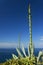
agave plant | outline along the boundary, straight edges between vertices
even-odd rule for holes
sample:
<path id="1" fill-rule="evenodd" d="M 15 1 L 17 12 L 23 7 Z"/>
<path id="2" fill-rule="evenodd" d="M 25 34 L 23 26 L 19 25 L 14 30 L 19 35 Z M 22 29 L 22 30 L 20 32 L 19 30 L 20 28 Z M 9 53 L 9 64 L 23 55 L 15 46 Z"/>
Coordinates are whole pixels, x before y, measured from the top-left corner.
<path id="1" fill-rule="evenodd" d="M 12 54 L 13 59 L 18 59 L 20 57 L 21 58 L 25 57 L 23 56 L 28 57 L 26 54 L 25 50 L 23 45 L 22 44 L 22 49 L 21 49 L 23 53 L 23 54 L 21 53 L 19 48 L 16 48 L 17 52 L 19 57 L 18 58 L 15 54 Z M 40 57 L 43 56 L 43 51 L 40 51 L 37 58 L 37 62 L 39 62 Z M 28 55 L 29 53 L 29 48 L 28 50 Z M 24 54 L 24 56 L 22 55 Z M 42 58 L 43 60 L 43 57 Z"/>
<path id="2" fill-rule="evenodd" d="M 31 14 L 30 3 L 29 6 L 29 10 L 28 8 L 29 18 L 29 29 L 30 39 L 30 43 L 28 49 L 28 57 L 32 57 L 30 58 L 33 59 L 37 56 L 34 56 L 34 47 L 32 41 L 32 25 Z M 21 57 L 19 58 L 22 58 L 24 53 L 25 58 L 26 57 L 27 57 L 25 50 L 23 45 L 22 44 L 22 49 L 23 54 L 21 52 L 20 53 L 20 48 L 16 48 L 17 51 L 19 56 Z M 42 54 L 43 56 L 43 51 L 40 51 L 37 58 L 37 62 L 38 62 L 41 56 Z M 12 56 L 14 59 L 18 59 L 18 57 L 16 55 L 12 54 Z M 20 37 L 19 39 L 19 47 L 20 45 Z M 29 54 L 29 52 L 30 52 L 30 53 Z"/>

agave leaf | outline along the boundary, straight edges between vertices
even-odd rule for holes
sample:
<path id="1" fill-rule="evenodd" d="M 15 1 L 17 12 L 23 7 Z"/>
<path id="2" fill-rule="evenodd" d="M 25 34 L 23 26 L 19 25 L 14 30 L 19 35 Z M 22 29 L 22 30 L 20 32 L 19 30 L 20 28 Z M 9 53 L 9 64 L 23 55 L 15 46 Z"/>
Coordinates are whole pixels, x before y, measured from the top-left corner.
<path id="1" fill-rule="evenodd" d="M 38 62 L 40 58 L 43 54 L 43 51 L 40 51 L 37 58 L 37 62 Z"/>
<path id="2" fill-rule="evenodd" d="M 29 55 L 29 43 L 28 45 L 28 57 Z"/>
<path id="3" fill-rule="evenodd" d="M 26 55 L 25 50 L 23 44 L 22 47 L 22 51 L 26 58 Z"/>
<path id="4" fill-rule="evenodd" d="M 9 61 L 7 58 L 6 61 Z"/>
<path id="5" fill-rule="evenodd" d="M 6 61 L 10 63 L 11 61 L 11 59 L 6 59 Z"/>
<path id="6" fill-rule="evenodd" d="M 18 59 L 18 57 L 16 55 L 12 54 L 13 59 Z"/>
<path id="7" fill-rule="evenodd" d="M 19 56 L 22 57 L 23 57 L 23 56 L 18 48 L 16 48 L 17 51 Z"/>

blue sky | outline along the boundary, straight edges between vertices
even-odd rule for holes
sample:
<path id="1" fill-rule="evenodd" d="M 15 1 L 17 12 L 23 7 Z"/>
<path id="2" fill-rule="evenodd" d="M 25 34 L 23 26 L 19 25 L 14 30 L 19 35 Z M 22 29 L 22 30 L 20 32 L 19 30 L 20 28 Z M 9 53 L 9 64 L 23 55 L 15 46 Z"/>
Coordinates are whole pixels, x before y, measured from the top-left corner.
<path id="1" fill-rule="evenodd" d="M 19 40 L 18 42 L 19 33 L 20 35 L 20 40 L 22 45 L 23 43 L 25 47 L 28 47 L 29 41 L 29 31 L 28 18 L 28 8 L 29 2 L 31 4 L 31 8 L 32 20 L 32 30 L 33 42 L 35 46 L 35 47 L 39 48 L 39 47 L 43 48 L 43 0 L 29 0 L 31 1 L 27 0 L 0 0 L 0 48 L 12 48 L 17 47 Z"/>

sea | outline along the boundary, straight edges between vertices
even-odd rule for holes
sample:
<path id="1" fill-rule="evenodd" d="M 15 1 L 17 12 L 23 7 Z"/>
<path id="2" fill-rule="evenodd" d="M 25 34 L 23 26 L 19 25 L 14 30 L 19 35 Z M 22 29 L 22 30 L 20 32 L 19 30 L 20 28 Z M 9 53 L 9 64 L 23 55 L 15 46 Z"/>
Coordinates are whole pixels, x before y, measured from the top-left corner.
<path id="1" fill-rule="evenodd" d="M 15 48 L 9 48 L 11 49 L 7 48 L 8 49 L 4 48 L 1 48 L 0 51 L 0 63 L 2 63 L 6 61 L 7 59 L 11 59 L 12 58 L 12 54 L 14 54 L 18 56 L 18 54 Z M 35 48 L 34 53 L 35 56 L 38 56 L 39 51 L 42 51 L 43 49 L 43 48 Z M 25 51 L 28 56 L 28 50 L 29 49 L 25 48 Z M 21 51 L 22 51 L 22 50 L 21 49 Z"/>

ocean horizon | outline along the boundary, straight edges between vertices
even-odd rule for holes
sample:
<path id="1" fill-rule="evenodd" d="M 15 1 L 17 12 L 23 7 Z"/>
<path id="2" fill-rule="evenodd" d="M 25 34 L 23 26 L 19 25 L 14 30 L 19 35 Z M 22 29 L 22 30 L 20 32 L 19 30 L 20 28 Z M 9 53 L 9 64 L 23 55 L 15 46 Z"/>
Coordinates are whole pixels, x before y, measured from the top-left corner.
<path id="1" fill-rule="evenodd" d="M 0 48 L 0 63 L 4 62 L 8 59 L 11 59 L 12 58 L 12 54 L 14 54 L 18 56 L 18 54 L 16 50 L 16 48 Z M 38 56 L 39 51 L 42 51 L 43 49 L 43 48 L 35 48 L 34 53 L 35 56 Z M 29 49 L 25 48 L 26 55 L 28 55 L 28 50 Z M 20 50 L 21 52 L 23 51 L 21 50 Z"/>

